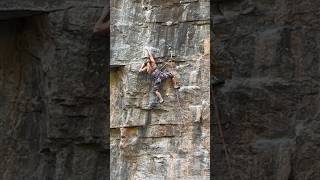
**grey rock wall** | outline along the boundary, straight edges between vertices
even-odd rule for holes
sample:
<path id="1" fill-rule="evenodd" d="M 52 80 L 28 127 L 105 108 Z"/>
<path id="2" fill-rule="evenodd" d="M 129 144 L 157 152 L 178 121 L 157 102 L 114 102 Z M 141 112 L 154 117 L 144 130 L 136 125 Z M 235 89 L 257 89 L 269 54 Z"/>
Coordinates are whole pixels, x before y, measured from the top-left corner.
<path id="1" fill-rule="evenodd" d="M 225 85 L 217 88 L 217 93 L 216 97 L 221 111 L 224 131 L 228 149 L 230 153 L 231 169 L 228 170 L 226 161 L 221 143 L 218 138 L 214 138 L 212 143 L 214 158 L 212 166 L 214 179 L 233 179 L 241 179 L 314 180 L 320 178 L 319 169 L 319 134 L 318 130 L 319 114 L 319 27 L 320 23 L 319 18 L 319 2 L 315 1 L 286 0 L 254 1 L 249 0 L 231 1 L 214 1 L 212 9 L 213 15 L 212 19 L 214 35 L 212 45 L 213 56 L 220 75 L 226 77 Z M 217 132 L 216 128 L 211 130 Z"/>
<path id="2" fill-rule="evenodd" d="M 209 179 L 210 120 L 209 79 L 210 64 L 209 60 L 210 42 L 209 1 L 148 1 L 114 0 L 111 4 L 111 62 L 112 70 L 110 78 L 111 92 L 111 118 L 110 122 L 111 132 L 110 144 L 111 148 L 111 179 L 118 180 L 137 180 L 148 179 L 152 180 L 169 179 Z M 164 83 L 161 92 L 165 101 L 163 105 L 158 104 L 152 92 L 152 81 L 147 75 L 138 72 L 140 66 L 146 59 L 145 48 L 150 48 L 156 57 L 160 67 L 173 56 L 174 62 L 165 68 L 175 74 L 181 86 L 179 91 L 174 90 L 170 81 Z"/>

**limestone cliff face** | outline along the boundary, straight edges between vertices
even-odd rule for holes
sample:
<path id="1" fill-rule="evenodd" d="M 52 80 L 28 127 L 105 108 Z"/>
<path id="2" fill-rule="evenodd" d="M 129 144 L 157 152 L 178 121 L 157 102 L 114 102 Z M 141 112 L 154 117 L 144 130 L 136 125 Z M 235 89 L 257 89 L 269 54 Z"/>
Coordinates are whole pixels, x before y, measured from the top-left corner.
<path id="1" fill-rule="evenodd" d="M 209 151 L 210 147 L 209 98 L 209 63 L 210 40 L 209 1 L 182 1 L 178 0 L 168 1 L 149 1 L 115 0 L 111 4 L 111 81 L 111 118 L 110 122 L 111 132 L 110 136 L 111 152 L 111 179 L 117 180 L 152 179 L 156 180 L 165 179 L 209 179 Z M 164 83 L 161 92 L 166 102 L 160 105 L 152 92 L 152 80 L 146 75 L 138 72 L 140 66 L 146 59 L 145 48 L 150 48 L 156 57 L 160 67 L 172 57 L 173 63 L 168 64 L 165 69 L 175 74 L 181 86 L 180 90 L 176 91 L 172 88 L 171 82 Z"/>
<path id="2" fill-rule="evenodd" d="M 220 1 L 214 0 L 212 9 L 213 15 L 212 20 L 214 33 L 212 47 L 215 62 L 220 72 L 218 76 L 223 76 L 227 79 L 224 86 L 217 87 L 217 99 L 221 112 L 227 145 L 230 152 L 231 166 L 231 171 L 228 172 L 222 148 L 218 138 L 214 138 L 212 144 L 214 157 L 213 164 L 213 179 L 231 179 L 230 174 L 234 175 L 233 179 L 314 180 L 320 178 L 319 130 L 319 50 L 320 46 L 319 41 L 320 36 L 319 29 L 320 25 L 319 12 L 320 1 L 288 0 L 272 0 L 268 1 L 260 0 Z M 218 132 L 213 127 L 211 131 Z"/>
<path id="3" fill-rule="evenodd" d="M 108 88 L 106 83 L 108 55 L 106 38 L 93 36 L 92 29 L 101 13 L 105 2 L 93 1 L 5 1 L 0 1 L 0 124 L 0 180 L 50 180 L 109 179 L 108 171 L 109 163 L 108 154 L 109 150 L 108 137 L 107 101 L 106 96 Z"/>

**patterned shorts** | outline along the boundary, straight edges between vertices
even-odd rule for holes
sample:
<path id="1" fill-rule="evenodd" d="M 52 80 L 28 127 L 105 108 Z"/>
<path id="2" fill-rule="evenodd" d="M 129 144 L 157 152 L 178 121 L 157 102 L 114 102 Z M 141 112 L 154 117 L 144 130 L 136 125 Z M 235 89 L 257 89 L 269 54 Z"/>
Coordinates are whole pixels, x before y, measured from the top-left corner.
<path id="1" fill-rule="evenodd" d="M 163 81 L 169 78 L 173 78 L 174 77 L 172 73 L 168 72 L 163 72 L 159 71 L 161 72 L 157 74 L 158 75 L 154 77 L 154 82 L 153 91 L 158 91 L 160 88 L 162 80 Z"/>

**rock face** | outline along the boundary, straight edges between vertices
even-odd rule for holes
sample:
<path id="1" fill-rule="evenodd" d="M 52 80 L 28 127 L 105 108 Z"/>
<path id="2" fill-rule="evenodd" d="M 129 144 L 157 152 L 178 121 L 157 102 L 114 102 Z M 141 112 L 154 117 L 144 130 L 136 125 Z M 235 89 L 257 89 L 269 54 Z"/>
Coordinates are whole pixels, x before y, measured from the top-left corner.
<path id="1" fill-rule="evenodd" d="M 12 1 L 2 0 L 0 4 L 0 104 L 0 180 L 50 180 L 109 179 L 109 146 L 108 142 L 109 122 L 107 118 L 108 100 L 107 101 L 108 88 L 107 84 L 108 42 L 106 37 L 93 36 L 92 29 L 102 11 L 105 2 L 100 1 Z"/>
<path id="2" fill-rule="evenodd" d="M 320 23 L 319 13 L 320 1 L 284 0 L 259 0 L 221 1 L 215 0 L 211 10 L 213 14 L 212 20 L 214 33 L 212 47 L 214 58 L 219 76 L 225 76 L 226 80 L 225 85 L 216 88 L 216 97 L 221 113 L 226 141 L 230 156 L 231 169 L 228 170 L 222 146 L 218 138 L 214 138 L 212 143 L 214 157 L 212 162 L 213 179 L 231 179 L 230 174 L 234 179 L 313 180 L 320 179 L 319 126 L 319 63 L 320 35 L 319 31 Z M 215 127 L 210 131 L 217 132 Z"/>
<path id="3" fill-rule="evenodd" d="M 210 147 L 209 98 L 209 78 L 210 64 L 209 60 L 210 42 L 209 1 L 182 1 L 178 0 L 166 1 L 148 1 L 114 0 L 111 4 L 111 73 L 110 77 L 111 95 L 110 105 L 111 118 L 110 122 L 111 132 L 110 136 L 111 154 L 111 162 L 110 177 L 114 180 L 137 180 L 148 179 L 152 180 L 169 179 L 209 179 L 209 151 Z M 145 47 L 151 49 L 155 55 L 160 67 L 170 60 L 172 55 L 173 62 L 168 64 L 164 69 L 175 74 L 181 86 L 179 91 L 174 90 L 170 81 L 164 83 L 161 89 L 165 102 L 160 105 L 152 92 L 152 80 L 148 75 L 137 72 L 141 65 L 146 59 Z"/>

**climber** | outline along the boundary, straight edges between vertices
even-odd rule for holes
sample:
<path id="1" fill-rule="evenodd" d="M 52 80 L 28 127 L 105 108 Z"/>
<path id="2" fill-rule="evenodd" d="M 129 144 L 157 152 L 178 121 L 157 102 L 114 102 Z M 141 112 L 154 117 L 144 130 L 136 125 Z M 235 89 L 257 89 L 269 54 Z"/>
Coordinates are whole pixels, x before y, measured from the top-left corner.
<path id="1" fill-rule="evenodd" d="M 139 72 L 145 72 L 145 71 L 152 76 L 154 80 L 153 91 L 156 95 L 158 97 L 159 103 L 163 103 L 164 101 L 159 91 L 160 86 L 162 81 L 164 81 L 169 78 L 171 78 L 172 81 L 175 89 L 179 89 L 179 87 L 177 84 L 175 77 L 172 73 L 168 72 L 164 72 L 158 69 L 156 62 L 151 52 L 147 49 L 149 59 L 141 65 Z"/>
<path id="2" fill-rule="evenodd" d="M 110 16 L 109 9 L 109 5 L 106 5 L 103 10 L 102 14 L 96 23 L 93 30 L 94 33 L 104 34 L 104 35 L 108 33 L 109 33 L 109 23 L 110 25 L 109 16 Z"/>

